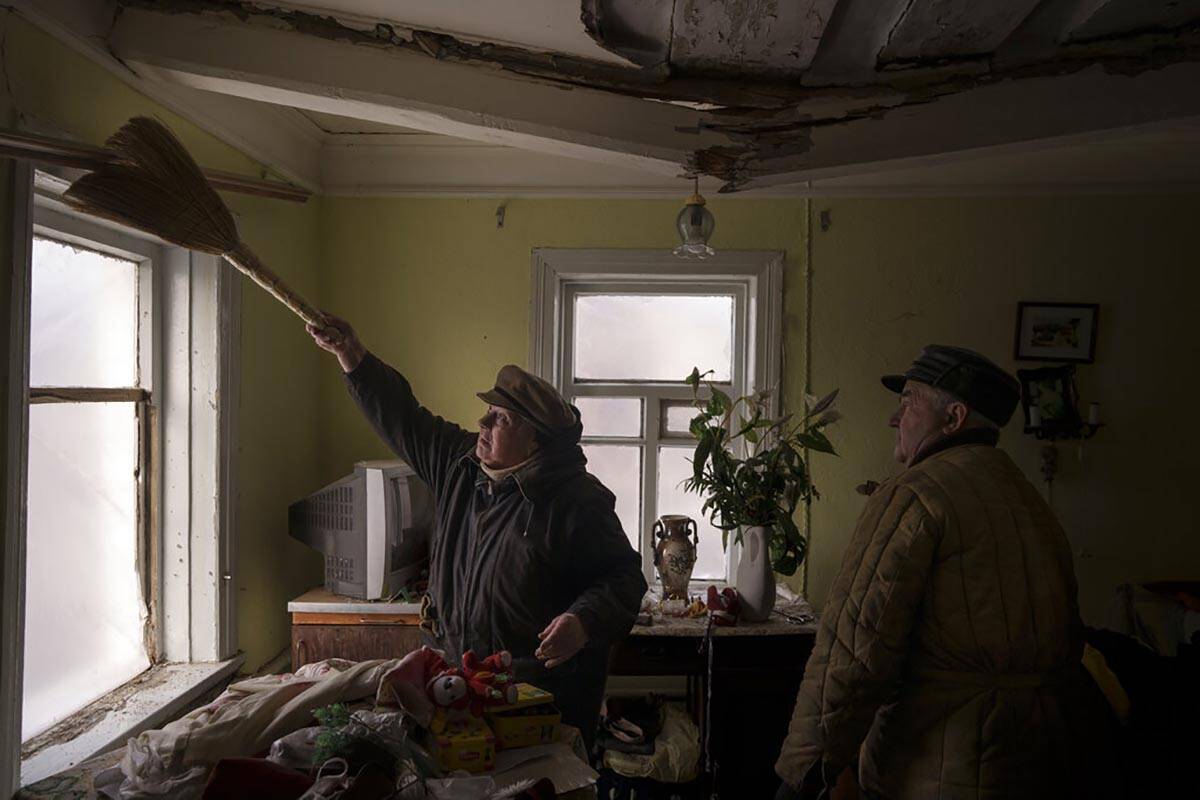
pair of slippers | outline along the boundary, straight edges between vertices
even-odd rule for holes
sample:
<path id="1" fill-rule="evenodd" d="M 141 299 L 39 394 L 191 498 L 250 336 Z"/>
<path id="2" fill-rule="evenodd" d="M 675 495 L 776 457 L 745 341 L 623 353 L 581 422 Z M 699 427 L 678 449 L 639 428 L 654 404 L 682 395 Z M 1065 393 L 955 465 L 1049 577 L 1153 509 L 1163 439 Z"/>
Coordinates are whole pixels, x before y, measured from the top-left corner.
<path id="1" fill-rule="evenodd" d="M 645 733 L 639 725 L 624 717 L 609 714 L 607 697 L 601 709 L 601 725 L 604 731 L 615 739 L 628 744 L 642 744 L 646 739 Z"/>

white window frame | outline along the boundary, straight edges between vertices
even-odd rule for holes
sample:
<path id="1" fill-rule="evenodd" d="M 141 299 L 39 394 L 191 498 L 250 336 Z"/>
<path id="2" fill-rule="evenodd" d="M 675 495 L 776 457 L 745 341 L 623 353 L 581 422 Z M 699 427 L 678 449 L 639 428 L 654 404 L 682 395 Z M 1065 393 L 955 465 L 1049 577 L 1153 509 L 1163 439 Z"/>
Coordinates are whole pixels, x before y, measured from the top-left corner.
<path id="1" fill-rule="evenodd" d="M 60 199 L 68 181 L 20 162 L 14 166 L 13 286 L 9 360 L 10 374 L 7 515 L 5 532 L 3 649 L 0 653 L 0 713 L 6 721 L 0 755 L 0 792 L 32 782 L 125 741 L 127 737 L 163 721 L 201 692 L 231 675 L 238 668 L 234 568 L 236 477 L 235 449 L 239 383 L 240 285 L 216 256 L 191 252 L 144 233 L 77 212 Z M 29 302 L 32 238 L 35 234 L 153 265 L 139 271 L 139 377 L 153 411 L 145 431 L 157 474 L 150 479 L 148 524 L 157 557 L 143 564 L 148 607 L 155 622 L 151 669 L 164 673 L 155 685 L 72 740 L 56 741 L 22 762 L 20 732 L 24 628 L 25 521 L 29 380 Z"/>
<path id="2" fill-rule="evenodd" d="M 656 507 L 658 447 L 691 441 L 688 437 L 673 436 L 663 431 L 663 401 L 691 402 L 692 390 L 683 382 L 576 381 L 570 373 L 574 299 L 579 294 L 596 292 L 630 294 L 646 292 L 692 294 L 708 292 L 734 295 L 735 329 L 732 378 L 728 384 L 715 384 L 736 395 L 780 386 L 782 358 L 782 287 L 784 252 L 780 251 L 723 251 L 705 261 L 683 261 L 664 250 L 553 249 L 536 248 L 532 257 L 530 353 L 530 368 L 568 396 L 643 397 L 642 437 L 587 437 L 587 444 L 635 444 L 643 447 L 640 549 L 644 576 L 653 584 L 655 577 L 650 529 L 658 514 Z M 731 542 L 726 555 L 725 581 L 732 581 L 737 569 L 739 548 Z M 779 391 L 771 393 L 772 413 L 778 413 Z M 696 580 L 697 585 L 722 581 Z"/>

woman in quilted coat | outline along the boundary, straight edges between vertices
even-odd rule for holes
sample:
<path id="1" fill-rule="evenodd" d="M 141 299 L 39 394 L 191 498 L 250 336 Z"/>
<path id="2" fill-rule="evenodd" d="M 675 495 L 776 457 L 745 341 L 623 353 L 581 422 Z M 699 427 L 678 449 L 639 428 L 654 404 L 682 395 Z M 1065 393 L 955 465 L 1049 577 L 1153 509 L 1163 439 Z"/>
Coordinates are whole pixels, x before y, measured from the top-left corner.
<path id="1" fill-rule="evenodd" d="M 1117 788 L 1103 767 L 1114 762 L 1106 734 L 1114 723 L 1101 695 L 1080 663 L 1084 644 L 1069 542 L 1050 508 L 1005 452 L 996 447 L 1000 428 L 1009 421 L 1020 397 L 1017 381 L 989 360 L 969 350 L 931 344 L 905 374 L 884 377 L 884 386 L 901 394 L 900 406 L 889 422 L 897 431 L 895 457 L 906 469 L 877 488 L 867 502 L 830 592 L 776 769 L 783 782 L 778 799 L 826 797 L 842 771 L 856 767 L 861 792 L 868 798 L 966 800 L 1107 797 Z"/>

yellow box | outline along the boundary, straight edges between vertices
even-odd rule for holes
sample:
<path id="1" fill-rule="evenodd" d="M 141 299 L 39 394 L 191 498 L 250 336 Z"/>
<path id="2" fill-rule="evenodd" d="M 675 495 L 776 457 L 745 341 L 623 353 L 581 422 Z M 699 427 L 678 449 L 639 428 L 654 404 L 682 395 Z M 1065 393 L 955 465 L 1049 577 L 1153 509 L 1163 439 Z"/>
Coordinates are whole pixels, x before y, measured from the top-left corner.
<path id="1" fill-rule="evenodd" d="M 494 733 L 496 750 L 502 750 L 557 742 L 560 734 L 561 713 L 555 704 L 553 694 L 529 684 L 517 684 L 518 698 L 513 704 L 488 708 L 486 717 Z"/>
<path id="2" fill-rule="evenodd" d="M 474 773 L 488 772 L 495 767 L 496 739 L 491 729 L 482 719 L 472 718 L 448 720 L 443 731 L 433 735 L 433 748 L 435 757 L 441 769 L 449 771 L 461 769 Z"/>

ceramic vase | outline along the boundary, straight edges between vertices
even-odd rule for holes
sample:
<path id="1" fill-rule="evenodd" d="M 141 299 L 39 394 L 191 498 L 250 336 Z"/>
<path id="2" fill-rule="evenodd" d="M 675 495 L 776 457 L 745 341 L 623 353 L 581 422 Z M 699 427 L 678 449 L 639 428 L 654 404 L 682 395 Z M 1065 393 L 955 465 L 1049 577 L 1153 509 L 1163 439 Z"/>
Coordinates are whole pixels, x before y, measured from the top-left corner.
<path id="1" fill-rule="evenodd" d="M 654 550 L 654 563 L 659 573 L 662 585 L 662 595 L 664 599 L 687 599 L 689 584 L 697 556 L 698 535 L 695 521 L 684 515 L 663 515 L 653 524 Z"/>
<path id="2" fill-rule="evenodd" d="M 736 588 L 740 598 L 742 620 L 749 622 L 764 622 L 770 617 L 776 603 L 776 582 L 769 551 L 770 529 L 758 526 L 743 529 L 742 548 L 736 575 Z"/>

